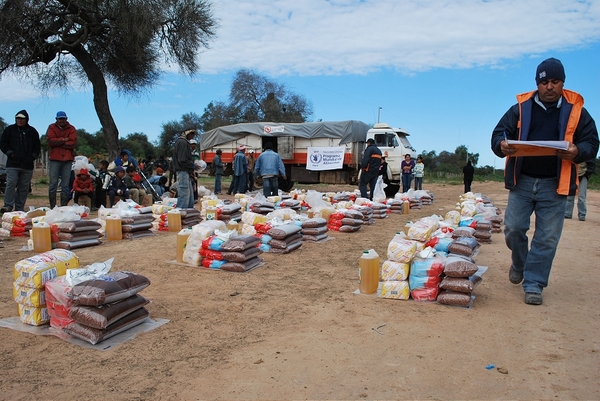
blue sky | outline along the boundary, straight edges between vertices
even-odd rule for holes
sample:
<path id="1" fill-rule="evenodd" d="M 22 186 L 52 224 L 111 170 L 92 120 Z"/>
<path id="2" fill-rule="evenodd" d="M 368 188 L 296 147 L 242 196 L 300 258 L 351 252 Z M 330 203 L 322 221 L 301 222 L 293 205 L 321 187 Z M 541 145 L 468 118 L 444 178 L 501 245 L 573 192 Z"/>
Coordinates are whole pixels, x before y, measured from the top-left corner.
<path id="1" fill-rule="evenodd" d="M 565 87 L 582 93 L 591 116 L 600 121 L 600 1 L 544 0 L 454 0 L 305 0 L 294 2 L 279 0 L 215 0 L 214 16 L 218 21 L 217 37 L 200 56 L 201 72 L 191 80 L 168 66 L 159 84 L 140 99 L 121 97 L 112 90 L 109 96 L 112 112 L 122 137 L 134 132 L 144 133 L 152 140 L 157 140 L 164 123 L 180 119 L 183 114 L 193 112 L 201 115 L 210 101 L 227 101 L 233 74 L 240 68 L 251 68 L 312 101 L 315 120 L 359 120 L 372 124 L 379 120 L 409 130 L 411 143 L 419 151 L 453 151 L 459 145 L 466 145 L 471 153 L 480 153 L 479 165 L 503 166 L 503 161 L 495 157 L 489 148 L 490 134 L 503 113 L 515 102 L 515 94 L 535 89 L 534 75 L 536 67 L 544 58 L 557 57 L 563 62 L 566 72 Z M 66 110 L 72 125 L 95 133 L 100 127 L 92 102 L 91 88 L 77 84 L 66 93 L 58 91 L 43 97 L 30 85 L 22 83 L 10 76 L 3 76 L 0 82 L 0 116 L 10 123 L 18 110 L 26 108 L 31 116 L 30 122 L 42 135 L 58 110 Z"/>

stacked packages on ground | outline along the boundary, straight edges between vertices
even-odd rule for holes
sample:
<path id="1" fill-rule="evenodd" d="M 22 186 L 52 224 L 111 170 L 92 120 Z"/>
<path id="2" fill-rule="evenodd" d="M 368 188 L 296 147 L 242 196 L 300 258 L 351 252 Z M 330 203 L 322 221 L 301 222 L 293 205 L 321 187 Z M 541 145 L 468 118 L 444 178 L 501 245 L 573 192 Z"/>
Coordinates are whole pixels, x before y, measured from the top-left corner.
<path id="1" fill-rule="evenodd" d="M 481 243 L 490 242 L 493 226 L 492 221 L 501 224 L 500 211 L 492 205 L 489 199 L 473 194 L 465 194 L 461 199 L 456 210 L 449 211 L 444 218 L 435 215 L 423 218 L 405 227 L 405 231 L 397 233 L 388 244 L 387 259 L 383 262 L 380 273 L 381 285 L 381 298 L 405 299 L 411 298 L 416 301 L 436 301 L 443 304 L 465 307 L 469 307 L 474 299 L 473 291 L 481 281 L 486 268 L 478 266 L 474 260 L 480 249 Z"/>
<path id="2" fill-rule="evenodd" d="M 149 301 L 137 293 L 150 285 L 150 280 L 142 275 L 125 271 L 110 272 L 113 259 L 80 268 L 79 259 L 73 252 L 65 249 L 56 249 L 18 261 L 14 267 L 14 296 L 21 321 L 26 324 L 38 326 L 47 324 L 72 336 L 95 344 L 144 322 L 150 316 L 145 306 Z"/>
<path id="3" fill-rule="evenodd" d="M 63 249 L 55 249 L 50 251 L 38 254 L 19 261 L 14 265 L 14 288 L 13 292 L 14 298 L 18 305 L 18 311 L 20 319 L 24 323 L 32 325 L 40 325 L 48 323 L 50 319 L 49 311 L 47 305 L 47 299 L 45 285 L 47 282 L 59 276 L 65 276 L 67 269 L 79 268 L 79 259 L 73 252 Z"/>

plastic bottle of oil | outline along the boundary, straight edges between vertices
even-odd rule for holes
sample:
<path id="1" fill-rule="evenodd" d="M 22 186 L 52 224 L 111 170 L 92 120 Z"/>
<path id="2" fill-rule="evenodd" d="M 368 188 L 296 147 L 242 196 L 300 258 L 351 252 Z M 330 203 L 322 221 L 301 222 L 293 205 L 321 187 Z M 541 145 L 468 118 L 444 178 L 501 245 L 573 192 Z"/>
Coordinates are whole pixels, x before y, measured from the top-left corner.
<path id="1" fill-rule="evenodd" d="M 50 251 L 52 249 L 51 236 L 51 232 L 50 225 L 44 222 L 33 224 L 32 229 L 32 236 L 33 242 L 34 252 L 39 253 Z"/>
<path id="2" fill-rule="evenodd" d="M 116 240 L 122 240 L 122 224 L 120 216 L 106 216 L 106 236 L 107 240 L 111 241 Z"/>
<path id="3" fill-rule="evenodd" d="M 217 220 L 217 207 L 212 206 L 208 206 L 206 210 L 206 220 Z"/>
<path id="4" fill-rule="evenodd" d="M 359 259 L 359 291 L 363 294 L 374 294 L 377 290 L 379 281 L 380 259 L 375 250 L 371 249 L 363 252 L 363 253 Z"/>
<path id="5" fill-rule="evenodd" d="M 184 252 L 187 244 L 187 240 L 192 232 L 191 226 L 187 228 L 183 229 L 179 232 L 177 236 L 176 259 L 178 263 L 184 263 L 183 258 Z"/>
<path id="6" fill-rule="evenodd" d="M 410 205 L 408 200 L 404 200 L 403 205 L 403 214 L 409 214 Z"/>
<path id="7" fill-rule="evenodd" d="M 231 230 L 235 230 L 239 235 L 241 228 L 240 226 L 239 228 L 239 223 L 235 220 L 232 219 L 227 222 L 227 229 L 231 231 Z"/>
<path id="8" fill-rule="evenodd" d="M 171 232 L 178 232 L 182 230 L 181 213 L 179 209 L 173 209 L 169 211 L 168 211 L 167 215 L 168 223 L 168 231 Z"/>

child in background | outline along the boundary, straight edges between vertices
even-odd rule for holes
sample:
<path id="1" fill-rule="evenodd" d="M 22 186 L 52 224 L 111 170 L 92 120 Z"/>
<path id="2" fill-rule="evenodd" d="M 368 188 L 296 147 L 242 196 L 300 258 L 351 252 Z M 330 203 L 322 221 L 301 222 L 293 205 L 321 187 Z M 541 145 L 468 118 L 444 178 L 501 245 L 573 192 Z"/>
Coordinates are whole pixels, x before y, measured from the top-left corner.
<path id="1" fill-rule="evenodd" d="M 88 196 L 91 202 L 90 207 L 95 204 L 94 195 L 94 184 L 89 173 L 87 169 L 82 168 L 77 175 L 74 180 L 73 185 L 73 195 L 74 203 L 79 204 L 79 197 L 83 195 Z"/>
<path id="2" fill-rule="evenodd" d="M 113 207 L 115 203 L 115 197 L 118 196 L 123 200 L 127 200 L 129 197 L 129 191 L 126 184 L 124 179 L 125 175 L 125 169 L 121 166 L 119 166 L 114 169 L 115 174 L 112 178 L 108 190 L 108 194 L 110 203 L 110 207 Z"/>
<path id="3" fill-rule="evenodd" d="M 141 184 L 141 176 L 137 172 L 134 166 L 130 165 L 126 170 L 127 175 L 123 178 L 125 182 L 130 194 L 130 198 L 139 205 L 142 205 L 143 200 L 146 195 L 146 191 L 144 189 Z"/>
<path id="4" fill-rule="evenodd" d="M 110 175 L 108 171 L 108 166 L 109 164 L 107 160 L 101 160 L 99 166 L 98 173 L 95 180 L 96 187 L 95 198 L 95 208 L 98 209 L 102 206 L 106 207 L 106 199 L 107 189 L 110 183 Z"/>
<path id="5" fill-rule="evenodd" d="M 417 156 L 417 161 L 413 170 L 415 182 L 414 190 L 422 190 L 422 183 L 424 175 L 424 164 L 421 156 Z"/>

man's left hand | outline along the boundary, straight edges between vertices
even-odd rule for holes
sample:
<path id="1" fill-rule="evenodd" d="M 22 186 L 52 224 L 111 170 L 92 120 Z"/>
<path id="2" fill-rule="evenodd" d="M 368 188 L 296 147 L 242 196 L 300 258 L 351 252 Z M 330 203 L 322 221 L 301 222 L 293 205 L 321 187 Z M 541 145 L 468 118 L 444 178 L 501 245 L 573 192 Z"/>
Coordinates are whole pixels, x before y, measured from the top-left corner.
<path id="1" fill-rule="evenodd" d="M 569 143 L 569 146 L 567 150 L 559 150 L 557 153 L 558 157 L 562 159 L 569 160 L 573 160 L 577 157 L 578 153 L 578 149 L 576 145 L 572 143 Z"/>

